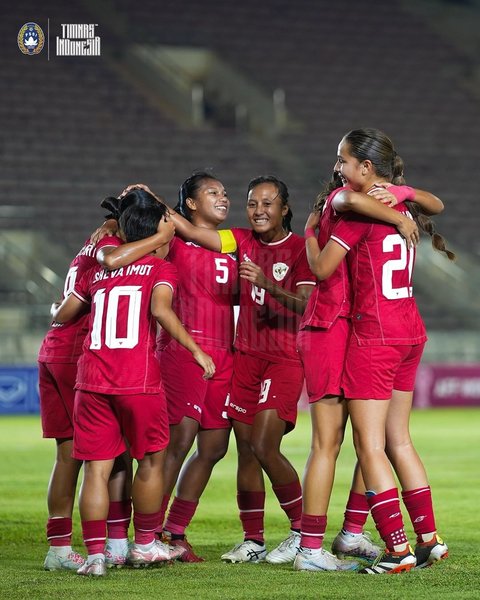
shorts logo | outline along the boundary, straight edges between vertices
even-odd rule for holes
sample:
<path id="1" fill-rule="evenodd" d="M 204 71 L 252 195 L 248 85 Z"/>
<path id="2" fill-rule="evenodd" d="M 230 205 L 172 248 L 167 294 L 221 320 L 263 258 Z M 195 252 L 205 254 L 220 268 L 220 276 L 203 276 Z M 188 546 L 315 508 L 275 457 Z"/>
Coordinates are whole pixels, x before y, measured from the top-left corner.
<path id="1" fill-rule="evenodd" d="M 20 51 L 24 54 L 29 55 L 39 54 L 42 50 L 44 46 L 45 38 L 43 31 L 39 25 L 32 22 L 30 22 L 23 25 L 18 34 L 17 40 Z"/>
<path id="2" fill-rule="evenodd" d="M 285 277 L 289 269 L 288 265 L 284 264 L 286 263 L 279 262 L 274 264 L 272 269 L 273 275 L 276 281 L 282 281 Z"/>
<path id="3" fill-rule="evenodd" d="M 230 404 L 229 406 L 239 413 L 246 414 L 246 409 L 241 407 L 235 404 L 231 403 Z"/>

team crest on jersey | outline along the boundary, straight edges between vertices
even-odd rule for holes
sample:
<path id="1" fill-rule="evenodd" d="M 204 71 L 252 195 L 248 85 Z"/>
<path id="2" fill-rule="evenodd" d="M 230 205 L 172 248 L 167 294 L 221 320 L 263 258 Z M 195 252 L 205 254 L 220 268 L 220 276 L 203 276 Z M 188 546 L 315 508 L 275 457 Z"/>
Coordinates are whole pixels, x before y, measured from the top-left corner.
<path id="1" fill-rule="evenodd" d="M 252 262 L 251 260 L 245 252 L 243 255 L 243 261 L 246 262 Z"/>
<path id="2" fill-rule="evenodd" d="M 274 264 L 273 265 L 272 269 L 273 275 L 276 281 L 282 281 L 285 277 L 289 269 L 288 265 L 284 264 L 286 263 L 279 262 Z"/>
<path id="3" fill-rule="evenodd" d="M 27 55 L 39 54 L 43 48 L 45 39 L 43 31 L 37 23 L 30 22 L 23 25 L 18 34 L 17 39 L 18 45 L 21 52 Z"/>

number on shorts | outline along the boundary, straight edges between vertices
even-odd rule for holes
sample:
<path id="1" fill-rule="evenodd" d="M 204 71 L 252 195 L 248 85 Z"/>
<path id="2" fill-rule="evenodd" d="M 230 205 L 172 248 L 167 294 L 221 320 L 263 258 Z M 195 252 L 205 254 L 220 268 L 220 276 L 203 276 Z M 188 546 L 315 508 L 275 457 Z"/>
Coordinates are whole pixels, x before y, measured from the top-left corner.
<path id="1" fill-rule="evenodd" d="M 262 381 L 261 385 L 261 389 L 258 403 L 265 403 L 267 400 L 272 381 L 271 379 L 266 379 Z"/>
<path id="2" fill-rule="evenodd" d="M 385 237 L 383 241 L 383 252 L 388 253 L 393 251 L 395 246 L 400 246 L 400 258 L 388 260 L 383 266 L 382 273 L 382 292 L 385 298 L 390 299 L 398 299 L 411 297 L 413 292 L 411 283 L 413 270 L 414 254 L 414 248 L 408 248 L 404 239 L 398 234 L 390 234 Z M 397 288 L 393 288 L 393 276 L 395 271 L 405 271 L 408 267 L 408 281 L 409 285 Z"/>
<path id="3" fill-rule="evenodd" d="M 104 343 L 107 347 L 112 349 L 119 348 L 133 348 L 138 344 L 139 334 L 139 319 L 142 293 L 140 286 L 119 286 L 112 289 L 106 299 L 105 289 L 100 289 L 94 294 L 93 302 L 95 307 L 94 312 L 94 319 L 92 327 L 91 340 L 90 348 L 99 350 L 102 346 L 102 338 L 104 335 Z M 121 297 L 128 297 L 127 331 L 126 336 L 121 338 L 117 336 L 117 322 L 118 304 Z M 105 332 L 102 332 L 103 317 L 105 310 L 106 304 Z"/>

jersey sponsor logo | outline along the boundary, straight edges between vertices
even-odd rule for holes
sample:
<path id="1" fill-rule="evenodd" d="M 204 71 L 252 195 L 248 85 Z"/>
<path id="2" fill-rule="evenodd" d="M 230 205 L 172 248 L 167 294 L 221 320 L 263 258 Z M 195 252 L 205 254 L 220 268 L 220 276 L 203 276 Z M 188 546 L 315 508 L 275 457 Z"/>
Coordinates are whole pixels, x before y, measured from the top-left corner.
<path id="1" fill-rule="evenodd" d="M 272 269 L 273 275 L 276 281 L 282 281 L 285 277 L 289 269 L 289 266 L 282 262 L 274 263 Z"/>
<path id="2" fill-rule="evenodd" d="M 44 46 L 45 38 L 43 31 L 39 25 L 33 22 L 28 22 L 22 26 L 17 36 L 17 42 L 20 50 L 23 54 L 30 55 L 40 54 Z"/>

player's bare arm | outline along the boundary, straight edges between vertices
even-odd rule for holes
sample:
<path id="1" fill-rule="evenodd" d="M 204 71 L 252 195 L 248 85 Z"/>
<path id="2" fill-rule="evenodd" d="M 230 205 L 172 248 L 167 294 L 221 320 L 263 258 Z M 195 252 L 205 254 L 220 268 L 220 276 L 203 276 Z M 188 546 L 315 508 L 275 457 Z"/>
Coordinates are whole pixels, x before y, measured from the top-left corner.
<path id="1" fill-rule="evenodd" d="M 58 323 L 64 323 L 70 320 L 88 310 L 88 305 L 73 294 L 71 294 L 66 298 L 65 298 L 61 304 L 55 308 L 52 304 L 51 314 L 54 321 Z"/>
<path id="2" fill-rule="evenodd" d="M 405 239 L 407 243 L 408 247 L 415 246 L 419 240 L 419 232 L 417 224 L 400 212 L 386 205 L 367 194 L 348 190 L 343 190 L 336 195 L 332 202 L 332 204 L 336 211 L 341 212 L 351 211 L 373 219 L 379 220 L 394 225 Z"/>
<path id="3" fill-rule="evenodd" d="M 157 285 L 152 293 L 151 308 L 152 314 L 159 324 L 177 341 L 188 350 L 190 351 L 197 362 L 204 370 L 204 379 L 210 379 L 215 373 L 215 365 L 212 359 L 209 355 L 202 351 L 183 326 L 172 308 L 172 301 L 173 293 L 170 287 L 166 285 Z"/>
<path id="4" fill-rule="evenodd" d="M 164 221 L 162 218 L 159 222 L 156 234 L 152 236 L 133 242 L 126 243 L 119 246 L 106 246 L 97 251 L 96 255 L 98 263 L 108 270 L 112 270 L 126 266 L 143 257 L 155 251 L 169 243 L 173 237 L 175 232 L 175 227 L 172 220 Z"/>
<path id="5" fill-rule="evenodd" d="M 414 202 L 419 206 L 422 213 L 429 216 L 439 214 L 444 211 L 444 204 L 437 196 L 427 191 L 415 188 L 411 188 L 413 192 L 412 197 L 405 198 Z M 382 197 L 382 188 L 386 190 L 393 185 L 387 182 L 380 182 L 376 184 L 376 188 L 368 193 L 378 199 Z M 390 203 L 389 206 L 393 206 Z"/>

